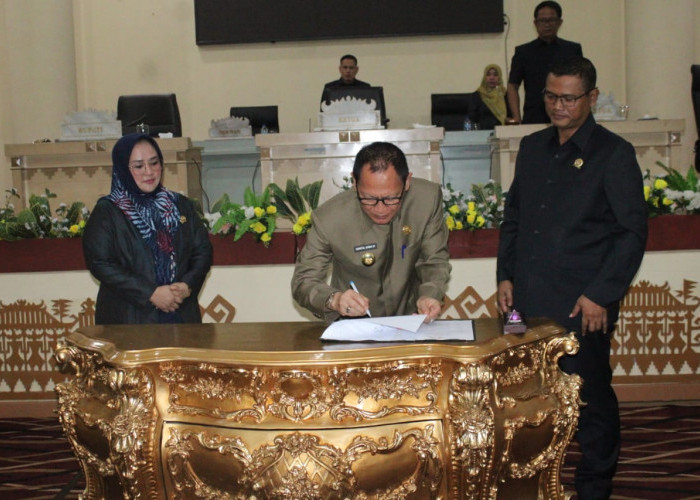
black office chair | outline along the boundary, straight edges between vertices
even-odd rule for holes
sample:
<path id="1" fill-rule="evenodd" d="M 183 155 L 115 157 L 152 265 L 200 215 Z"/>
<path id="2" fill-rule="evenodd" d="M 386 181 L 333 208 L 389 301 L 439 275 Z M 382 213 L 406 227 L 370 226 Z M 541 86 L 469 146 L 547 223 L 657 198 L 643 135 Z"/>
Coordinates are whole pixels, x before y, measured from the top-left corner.
<path id="1" fill-rule="evenodd" d="M 251 107 L 230 107 L 230 117 L 248 118 L 252 131 L 253 135 L 261 133 L 262 126 L 265 126 L 269 132 L 279 132 L 278 113 L 278 106 L 253 106 Z"/>
<path id="2" fill-rule="evenodd" d="M 117 119 L 121 121 L 123 135 L 135 132 L 138 124 L 143 123 L 149 125 L 149 135 L 157 137 L 159 133 L 172 133 L 174 137 L 181 137 L 182 133 L 180 116 L 175 94 L 147 94 L 143 95 L 126 95 L 118 97 L 117 114 Z"/>
<path id="3" fill-rule="evenodd" d="M 691 90 L 691 94 L 696 124 L 696 131 L 700 136 L 700 65 L 691 65 L 691 73 L 692 77 Z M 700 139 L 695 141 L 694 154 L 695 152 L 694 160 L 694 164 L 696 171 L 700 172 Z"/>
<path id="4" fill-rule="evenodd" d="M 472 93 L 453 93 L 451 94 L 431 94 L 431 121 L 435 126 L 442 127 L 447 131 L 464 130 L 464 122 L 469 112 L 469 107 L 472 100 Z"/>

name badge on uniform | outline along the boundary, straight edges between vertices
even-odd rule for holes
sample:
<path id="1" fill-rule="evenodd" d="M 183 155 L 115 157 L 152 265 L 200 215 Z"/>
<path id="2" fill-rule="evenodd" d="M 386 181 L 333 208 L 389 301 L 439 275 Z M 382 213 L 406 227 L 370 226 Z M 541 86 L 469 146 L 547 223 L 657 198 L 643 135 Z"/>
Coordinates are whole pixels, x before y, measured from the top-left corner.
<path id="1" fill-rule="evenodd" d="M 354 248 L 354 252 L 364 252 L 370 250 L 376 250 L 378 246 L 377 243 L 368 243 L 370 244 L 366 244 L 355 246 Z"/>
<path id="2" fill-rule="evenodd" d="M 354 249 L 355 253 L 363 252 L 361 256 L 361 262 L 363 265 L 368 267 L 373 265 L 375 262 L 375 255 L 367 250 L 376 250 L 378 247 L 377 243 L 369 243 L 355 246 Z"/>

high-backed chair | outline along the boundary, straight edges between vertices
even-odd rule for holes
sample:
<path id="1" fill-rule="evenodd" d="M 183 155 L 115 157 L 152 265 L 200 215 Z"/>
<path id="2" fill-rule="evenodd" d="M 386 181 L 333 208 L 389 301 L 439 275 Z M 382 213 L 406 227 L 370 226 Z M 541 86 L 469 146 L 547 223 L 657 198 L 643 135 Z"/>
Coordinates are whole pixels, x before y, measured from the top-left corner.
<path id="1" fill-rule="evenodd" d="M 278 113 L 278 106 L 253 106 L 251 107 L 231 107 L 229 116 L 242 118 L 244 117 L 248 119 L 254 135 L 260 133 L 264 124 L 269 132 L 279 132 Z"/>
<path id="2" fill-rule="evenodd" d="M 696 131 L 700 136 L 700 65 L 691 65 L 691 73 L 692 77 L 691 88 L 691 97 L 693 105 L 696 124 Z M 694 163 L 695 169 L 700 173 L 700 139 L 695 142 L 694 153 L 695 151 Z"/>
<path id="3" fill-rule="evenodd" d="M 172 133 L 174 137 L 181 137 L 182 133 L 180 115 L 175 93 L 167 94 L 124 95 L 119 97 L 117 107 L 117 119 L 122 121 L 122 134 L 134 133 L 137 125 L 143 122 L 149 126 L 149 135 L 157 137 L 159 133 Z"/>
<path id="4" fill-rule="evenodd" d="M 465 118 L 469 112 L 469 107 L 472 100 L 472 93 L 452 93 L 450 94 L 431 94 L 431 120 L 433 124 L 439 127 L 443 127 L 447 131 L 463 130 Z"/>
<path id="5" fill-rule="evenodd" d="M 388 128 L 388 122 L 390 121 L 387 117 L 386 108 L 383 90 L 383 87 L 379 86 L 362 87 L 358 86 L 339 86 L 335 87 L 328 87 L 324 88 L 320 102 L 328 102 L 348 97 L 350 97 L 363 100 L 368 103 L 374 101 L 376 110 L 380 111 L 380 117 L 381 125 Z"/>

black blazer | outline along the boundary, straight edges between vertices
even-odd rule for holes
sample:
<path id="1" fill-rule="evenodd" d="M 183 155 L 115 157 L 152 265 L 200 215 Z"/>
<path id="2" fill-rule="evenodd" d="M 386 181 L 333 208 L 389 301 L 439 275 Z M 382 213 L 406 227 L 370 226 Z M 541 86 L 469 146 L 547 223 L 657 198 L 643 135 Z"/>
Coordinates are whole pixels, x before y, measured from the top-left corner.
<path id="1" fill-rule="evenodd" d="M 498 281 L 509 280 L 514 284 L 514 307 L 527 316 L 548 316 L 568 328 L 579 330 L 580 316 L 573 319 L 567 317 L 581 294 L 608 310 L 608 324 L 612 326 L 617 319 L 619 302 L 624 296 L 639 267 L 644 253 L 647 234 L 647 210 L 644 198 L 642 174 L 631 144 L 599 125 L 590 117 L 565 145 L 559 146 L 556 129 L 551 127 L 522 138 L 516 163 L 515 176 L 507 195 L 504 220 L 501 226 L 497 268 Z"/>
<path id="2" fill-rule="evenodd" d="M 158 322 L 158 311 L 151 303 L 149 299 L 157 287 L 152 253 L 134 226 L 117 206 L 107 199 L 101 199 L 97 203 L 86 225 L 83 237 L 83 250 L 87 267 L 100 284 L 96 305 L 96 324 L 141 324 Z M 175 281 L 188 283 L 192 291 L 190 296 L 182 302 L 178 310 L 184 323 L 198 323 L 202 321 L 197 298 L 212 262 L 212 249 L 207 230 L 190 201 L 180 194 L 177 203 L 183 221 L 176 235 L 174 246 L 177 258 L 177 272 Z"/>

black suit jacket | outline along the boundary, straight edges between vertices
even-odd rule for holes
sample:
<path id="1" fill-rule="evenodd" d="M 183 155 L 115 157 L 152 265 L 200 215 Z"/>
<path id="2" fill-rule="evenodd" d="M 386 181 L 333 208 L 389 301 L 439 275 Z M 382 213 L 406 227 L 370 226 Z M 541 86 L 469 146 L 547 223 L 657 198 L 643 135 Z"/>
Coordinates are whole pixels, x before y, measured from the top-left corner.
<path id="1" fill-rule="evenodd" d="M 580 330 L 580 315 L 572 320 L 568 317 L 580 294 L 608 309 L 608 324 L 612 325 L 617 320 L 619 305 L 640 265 L 644 252 L 647 233 L 647 212 L 644 198 L 642 175 L 631 144 L 596 123 L 591 115 L 569 141 L 560 147 L 556 129 L 551 127 L 523 138 L 516 162 L 515 178 L 508 192 L 503 223 L 501 227 L 497 269 L 497 281 L 512 280 L 514 287 L 514 307 L 527 316 L 548 316 L 571 329 Z"/>
<path id="2" fill-rule="evenodd" d="M 107 199 L 99 199 L 84 230 L 83 241 L 84 257 L 89 270 L 100 283 L 96 306 L 96 324 L 138 324 L 158 322 L 158 310 L 150 303 L 149 299 L 157 287 L 152 253 L 134 226 L 117 206 Z M 200 323 L 201 319 L 198 301 L 198 295 L 212 263 L 212 249 L 207 230 L 190 201 L 180 194 L 177 203 L 182 222 L 175 238 L 175 248 L 177 263 L 176 282 L 185 282 L 191 287 L 191 294 L 178 308 L 183 323 Z"/>
<path id="3" fill-rule="evenodd" d="M 520 85 L 523 81 L 525 90 L 522 119 L 522 123 L 549 123 L 550 119 L 546 113 L 541 92 L 545 85 L 547 75 L 553 64 L 559 61 L 575 56 L 582 56 L 582 49 L 579 43 L 573 42 L 558 38 L 548 43 L 538 38 L 530 42 L 516 47 L 515 52 L 512 59 L 508 82 Z"/>

